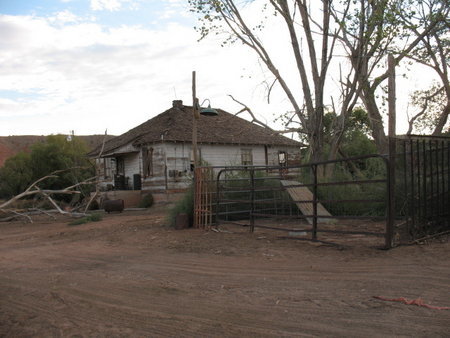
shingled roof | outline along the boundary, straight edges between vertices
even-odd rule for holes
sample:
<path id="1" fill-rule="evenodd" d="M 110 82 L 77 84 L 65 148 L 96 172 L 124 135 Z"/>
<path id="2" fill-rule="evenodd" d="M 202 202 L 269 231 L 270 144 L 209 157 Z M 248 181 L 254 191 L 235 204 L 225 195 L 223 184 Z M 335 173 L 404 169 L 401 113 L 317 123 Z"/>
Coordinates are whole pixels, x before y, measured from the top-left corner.
<path id="1" fill-rule="evenodd" d="M 301 143 L 278 134 L 274 133 L 269 130 L 220 109 L 216 110 L 220 113 L 216 116 L 200 116 L 198 123 L 198 144 L 219 144 L 256 145 L 301 146 Z M 192 106 L 184 106 L 181 101 L 174 101 L 171 108 L 125 133 L 106 142 L 104 147 L 103 154 L 112 153 L 116 149 L 130 143 L 137 147 L 141 145 L 159 142 L 163 141 L 168 142 L 192 142 L 192 126 L 193 110 Z M 100 147 L 88 154 L 94 156 L 98 154 Z"/>

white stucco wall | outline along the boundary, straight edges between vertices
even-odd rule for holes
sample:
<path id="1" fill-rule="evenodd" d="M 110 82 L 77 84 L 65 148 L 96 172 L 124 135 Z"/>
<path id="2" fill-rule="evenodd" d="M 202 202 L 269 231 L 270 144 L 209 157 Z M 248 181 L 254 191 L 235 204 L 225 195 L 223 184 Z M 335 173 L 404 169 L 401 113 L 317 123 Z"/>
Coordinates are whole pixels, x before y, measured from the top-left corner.
<path id="1" fill-rule="evenodd" d="M 264 146 L 238 145 L 200 145 L 199 147 L 202 159 L 209 165 L 214 166 L 237 166 L 241 165 L 241 149 L 252 149 L 253 165 L 265 165 L 265 155 Z"/>

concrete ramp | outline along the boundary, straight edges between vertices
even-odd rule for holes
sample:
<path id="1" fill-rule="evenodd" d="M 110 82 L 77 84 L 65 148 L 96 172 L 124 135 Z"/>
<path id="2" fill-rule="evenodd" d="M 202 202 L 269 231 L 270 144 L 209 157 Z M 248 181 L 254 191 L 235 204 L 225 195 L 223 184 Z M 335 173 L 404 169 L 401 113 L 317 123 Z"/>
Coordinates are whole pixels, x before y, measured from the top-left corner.
<path id="1" fill-rule="evenodd" d="M 313 201 L 313 195 L 311 191 L 306 187 L 299 187 L 294 185 L 301 185 L 302 183 L 297 181 L 287 180 L 280 180 L 281 183 L 285 188 L 288 193 L 294 201 Z M 303 215 L 313 215 L 313 202 L 295 202 L 297 206 Z M 321 203 L 317 203 L 317 216 L 332 216 L 325 208 Z M 318 223 L 329 223 L 337 221 L 331 218 L 322 218 L 318 217 Z M 309 224 L 313 224 L 313 218 L 306 218 Z M 289 187 L 293 185 L 295 187 Z"/>

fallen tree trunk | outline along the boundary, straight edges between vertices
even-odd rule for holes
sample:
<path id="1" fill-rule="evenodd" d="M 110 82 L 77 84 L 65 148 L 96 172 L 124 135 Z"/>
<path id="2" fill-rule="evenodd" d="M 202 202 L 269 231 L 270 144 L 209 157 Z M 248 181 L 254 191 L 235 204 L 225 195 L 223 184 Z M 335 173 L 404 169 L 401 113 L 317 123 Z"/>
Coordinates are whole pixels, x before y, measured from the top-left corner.
<path id="1" fill-rule="evenodd" d="M 80 166 L 67 169 L 55 171 L 35 181 L 23 192 L 13 197 L 0 205 L 0 212 L 15 214 L 1 219 L 0 221 L 6 221 L 14 219 L 18 217 L 26 217 L 31 223 L 32 221 L 29 216 L 36 212 L 41 213 L 45 213 L 40 210 L 36 211 L 36 210 L 29 212 L 17 212 L 19 211 L 6 208 L 21 199 L 27 197 L 34 195 L 41 195 L 47 199 L 53 206 L 55 208 L 53 212 L 61 214 L 69 215 L 73 217 L 81 217 L 87 215 L 84 213 L 76 213 L 64 210 L 54 201 L 51 195 L 60 194 L 80 194 L 80 191 L 76 190 L 79 186 L 92 184 L 97 182 L 97 176 L 92 177 L 83 181 L 62 189 L 55 190 L 45 189 L 40 189 L 38 184 L 49 178 L 59 178 L 58 174 L 76 169 L 80 169 Z"/>
<path id="2" fill-rule="evenodd" d="M 32 218 L 29 216 L 34 216 L 44 214 L 54 219 L 56 219 L 53 214 L 61 214 L 59 210 L 54 209 L 50 210 L 35 209 L 27 211 L 7 209 L 5 210 L 0 210 L 1 211 L 6 214 L 14 214 L 12 215 L 0 218 L 0 222 L 7 222 L 11 221 L 20 217 L 26 218 L 30 223 L 33 223 Z M 84 213 L 74 212 L 66 212 L 62 214 L 76 218 L 80 218 L 88 215 Z"/>

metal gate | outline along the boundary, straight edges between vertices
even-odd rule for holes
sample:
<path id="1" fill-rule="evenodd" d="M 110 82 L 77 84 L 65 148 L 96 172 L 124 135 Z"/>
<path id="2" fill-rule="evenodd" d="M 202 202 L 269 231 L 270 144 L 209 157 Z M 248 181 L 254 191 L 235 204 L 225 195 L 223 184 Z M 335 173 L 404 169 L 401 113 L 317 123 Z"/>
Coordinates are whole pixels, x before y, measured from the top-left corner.
<path id="1" fill-rule="evenodd" d="M 195 181 L 194 196 L 194 216 L 193 223 L 194 227 L 201 228 L 209 228 L 213 221 L 213 200 L 215 197 L 215 192 L 213 188 L 214 181 L 213 176 L 214 170 L 209 167 L 200 167 L 195 169 L 195 176 L 194 183 Z"/>
<path id="2" fill-rule="evenodd" d="M 394 219 L 387 208 L 389 204 L 389 193 L 388 162 L 386 158 L 376 155 L 365 156 L 287 167 L 265 166 L 208 167 L 209 177 L 205 180 L 204 168 L 197 168 L 196 173 L 196 212 L 197 228 L 214 225 L 233 224 L 247 227 L 251 233 L 257 228 L 272 229 L 301 235 L 296 238 L 320 241 L 325 239 L 318 234 L 340 234 L 372 236 L 386 238 L 384 242 L 387 247 L 391 245 L 390 237 L 386 236 L 387 230 L 392 231 Z M 358 169 L 371 164 L 379 167 L 379 175 L 368 178 L 358 178 Z M 360 227 L 361 221 L 370 222 L 368 226 Z M 204 189 L 205 185 L 209 187 L 207 195 Z M 201 221 L 209 218 L 210 223 Z M 330 176 L 324 173 L 336 173 Z M 331 209 L 331 214 L 325 211 Z"/>

